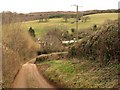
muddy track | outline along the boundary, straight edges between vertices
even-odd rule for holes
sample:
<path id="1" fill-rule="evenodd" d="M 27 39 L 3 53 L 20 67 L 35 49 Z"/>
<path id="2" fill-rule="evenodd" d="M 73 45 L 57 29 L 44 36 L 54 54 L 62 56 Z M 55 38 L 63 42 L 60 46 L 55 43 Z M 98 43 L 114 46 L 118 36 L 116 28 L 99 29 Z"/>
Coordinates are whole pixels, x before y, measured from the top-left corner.
<path id="1" fill-rule="evenodd" d="M 47 81 L 42 75 L 42 74 L 39 73 L 37 67 L 33 62 L 34 61 L 30 61 L 28 62 L 22 66 L 22 67 L 16 77 L 13 83 L 13 88 L 54 88 L 55 90 L 55 87 L 49 83 Z"/>

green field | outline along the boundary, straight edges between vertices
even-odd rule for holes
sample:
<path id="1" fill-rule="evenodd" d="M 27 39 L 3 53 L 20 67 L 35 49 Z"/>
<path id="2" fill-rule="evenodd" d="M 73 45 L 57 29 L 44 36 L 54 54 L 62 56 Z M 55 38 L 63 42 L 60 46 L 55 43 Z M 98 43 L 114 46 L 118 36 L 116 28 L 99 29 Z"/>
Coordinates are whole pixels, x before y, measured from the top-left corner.
<path id="1" fill-rule="evenodd" d="M 30 21 L 24 22 L 22 24 L 24 29 L 27 30 L 30 28 L 28 27 L 33 27 L 35 31 L 37 37 L 39 37 L 44 34 L 44 33 L 52 28 L 57 28 L 57 29 L 59 28 L 61 30 L 70 30 L 71 28 L 75 28 L 75 23 L 71 24 L 71 22 L 73 22 L 76 20 L 72 18 L 67 21 L 69 22 L 65 23 L 63 18 L 52 18 L 54 19 L 49 19 L 49 21 L 47 22 L 39 22 L 39 20 Z M 114 20 L 118 18 L 118 14 L 116 13 L 101 13 L 103 14 L 98 14 L 88 15 L 90 18 L 91 19 L 84 23 L 83 22 L 79 22 L 79 30 L 91 27 L 95 24 L 99 25 L 100 24 L 101 24 L 105 21 L 109 19 L 112 20 Z"/>

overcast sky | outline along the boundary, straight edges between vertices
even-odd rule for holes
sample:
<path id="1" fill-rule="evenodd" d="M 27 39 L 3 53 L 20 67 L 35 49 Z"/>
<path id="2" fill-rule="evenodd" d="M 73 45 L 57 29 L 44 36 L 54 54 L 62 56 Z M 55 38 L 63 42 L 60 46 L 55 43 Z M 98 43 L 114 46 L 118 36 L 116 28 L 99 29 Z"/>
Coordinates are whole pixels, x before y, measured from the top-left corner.
<path id="1" fill-rule="evenodd" d="M 0 3 L 0 12 L 5 11 L 9 11 L 21 13 L 37 12 L 55 11 L 73 11 L 77 10 L 74 8 L 76 7 L 70 6 L 76 4 L 80 6 L 84 6 L 83 7 L 79 7 L 79 11 L 91 10 L 96 9 L 101 9 L 99 10 L 108 9 L 118 9 L 118 4 L 119 0 L 1 0 Z"/>

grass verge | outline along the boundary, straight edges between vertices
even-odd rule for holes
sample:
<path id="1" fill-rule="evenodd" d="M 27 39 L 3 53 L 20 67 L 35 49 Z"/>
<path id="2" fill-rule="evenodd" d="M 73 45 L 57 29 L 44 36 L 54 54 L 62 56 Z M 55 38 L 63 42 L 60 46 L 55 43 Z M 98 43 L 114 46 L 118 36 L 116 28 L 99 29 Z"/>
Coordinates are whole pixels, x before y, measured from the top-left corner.
<path id="1" fill-rule="evenodd" d="M 120 65 L 109 63 L 108 65 L 100 66 L 102 65 L 98 62 L 91 61 L 87 60 L 78 60 L 74 59 L 76 60 L 55 60 L 43 62 L 39 64 L 37 64 L 39 70 L 42 71 L 42 72 L 45 77 L 59 86 L 61 86 L 69 88 L 117 88 L 118 86 L 118 69 L 120 66 Z"/>

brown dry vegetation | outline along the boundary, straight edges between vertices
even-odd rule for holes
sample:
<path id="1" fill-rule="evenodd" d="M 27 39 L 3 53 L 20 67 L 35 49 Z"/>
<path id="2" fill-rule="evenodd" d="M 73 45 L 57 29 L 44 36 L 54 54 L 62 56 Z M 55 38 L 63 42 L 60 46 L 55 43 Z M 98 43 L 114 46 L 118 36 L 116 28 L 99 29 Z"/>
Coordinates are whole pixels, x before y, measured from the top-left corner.
<path id="1" fill-rule="evenodd" d="M 38 48 L 38 46 L 29 35 L 25 30 L 23 30 L 20 23 L 11 23 L 9 24 L 5 24 L 1 25 L 3 26 L 2 32 L 3 44 L 2 48 L 3 52 L 3 83 L 2 87 L 5 87 L 10 88 L 15 77 L 15 76 L 23 63 L 27 62 L 27 61 L 36 56 L 36 52 Z M 14 19 L 13 17 L 12 20 Z"/>
<path id="2" fill-rule="evenodd" d="M 2 87 L 9 87 L 7 88 L 11 87 L 11 85 L 14 79 L 16 74 L 20 68 L 21 67 L 20 64 L 21 64 L 20 61 L 20 57 L 14 52 L 8 48 L 3 46 L 3 64 L 2 68 L 3 74 L 2 73 L 3 77 L 2 80 L 3 78 L 3 82 Z"/>
<path id="3" fill-rule="evenodd" d="M 70 51 L 69 52 L 70 56 L 75 57 L 90 59 L 95 60 L 97 59 L 101 61 L 99 62 L 104 62 L 104 63 L 106 62 L 113 61 L 117 62 L 120 57 L 119 54 L 120 56 L 120 48 L 117 46 L 120 46 L 120 44 L 119 39 L 120 41 L 119 35 L 120 30 L 118 26 L 119 26 L 119 22 L 117 20 L 115 21 L 108 21 L 103 24 L 99 29 L 99 30 L 96 31 L 95 34 L 92 35 L 84 39 L 76 45 L 72 47 Z"/>

